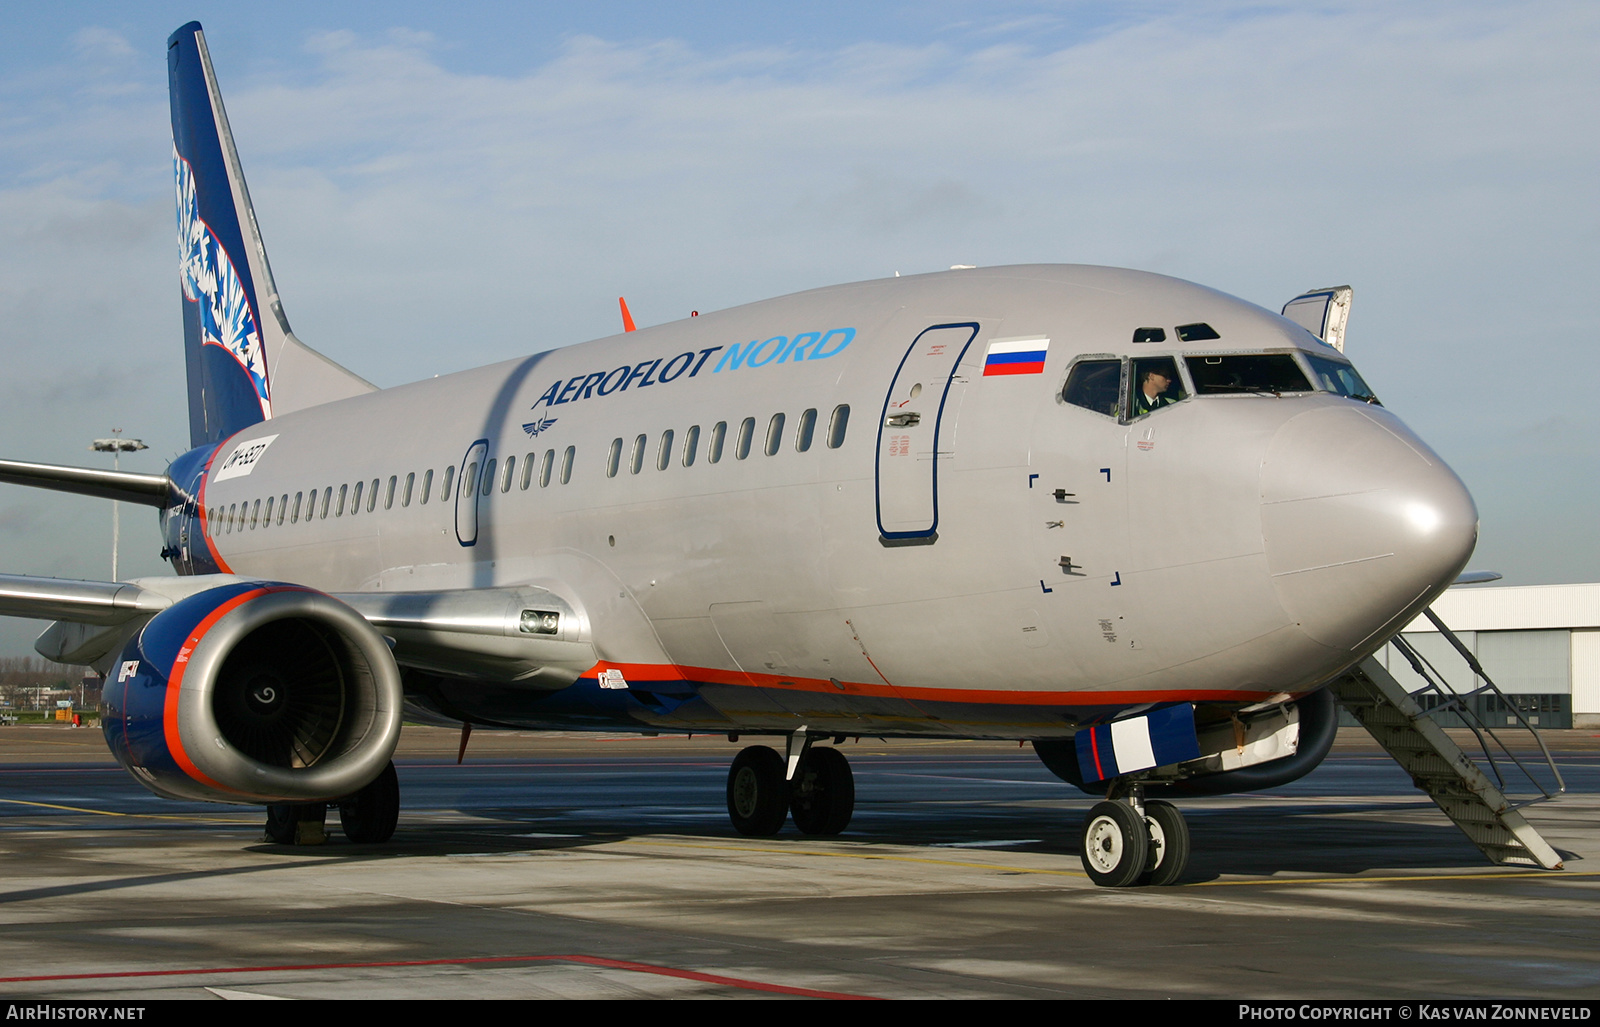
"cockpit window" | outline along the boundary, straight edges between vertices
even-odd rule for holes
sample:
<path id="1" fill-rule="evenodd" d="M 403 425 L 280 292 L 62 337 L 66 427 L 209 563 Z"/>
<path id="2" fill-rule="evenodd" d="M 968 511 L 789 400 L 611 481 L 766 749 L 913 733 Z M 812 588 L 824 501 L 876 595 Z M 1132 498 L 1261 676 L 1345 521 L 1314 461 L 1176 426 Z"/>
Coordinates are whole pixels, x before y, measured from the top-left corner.
<path id="1" fill-rule="evenodd" d="M 1186 364 L 1199 396 L 1237 393 L 1260 393 L 1276 395 L 1313 390 L 1299 366 L 1290 354 L 1246 354 L 1238 355 L 1186 356 Z"/>
<path id="2" fill-rule="evenodd" d="M 1070 373 L 1062 394 L 1063 400 L 1067 403 L 1086 408 L 1107 416 L 1116 417 L 1121 391 L 1121 361 L 1117 359 L 1092 359 L 1078 362 Z"/>
<path id="3" fill-rule="evenodd" d="M 1351 364 L 1307 353 L 1306 359 L 1315 377 L 1322 388 L 1335 394 L 1378 405 L 1378 399 Z"/>
<path id="4" fill-rule="evenodd" d="M 1135 359 L 1132 363 L 1131 416 L 1136 418 L 1188 398 L 1173 357 L 1149 357 Z"/>
<path id="5" fill-rule="evenodd" d="M 1209 324 L 1201 322 L 1177 326 L 1175 330 L 1180 340 L 1186 342 L 1202 341 L 1219 339 L 1222 337 Z"/>
<path id="6" fill-rule="evenodd" d="M 1165 342 L 1166 338 L 1165 330 L 1160 327 L 1142 327 L 1134 329 L 1132 340 L 1133 344 Z"/>

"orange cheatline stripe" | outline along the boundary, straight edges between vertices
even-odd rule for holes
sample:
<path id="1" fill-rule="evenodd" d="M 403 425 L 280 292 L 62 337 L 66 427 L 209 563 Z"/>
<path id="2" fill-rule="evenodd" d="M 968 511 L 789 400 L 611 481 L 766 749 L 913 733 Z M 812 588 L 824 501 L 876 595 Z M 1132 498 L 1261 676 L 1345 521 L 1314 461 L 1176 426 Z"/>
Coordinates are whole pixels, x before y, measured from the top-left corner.
<path id="1" fill-rule="evenodd" d="M 619 303 L 625 332 L 631 332 L 637 329 L 626 302 L 624 298 L 619 296 Z"/>
<path id="2" fill-rule="evenodd" d="M 208 549 L 214 562 L 223 573 L 234 573 L 223 558 L 213 541 L 205 499 L 205 495 L 209 485 L 211 467 L 216 457 L 227 443 L 237 432 L 221 441 L 208 459 L 206 466 L 202 475 L 200 492 L 197 498 L 198 510 L 197 514 L 201 529 L 201 537 Z"/>
<path id="3" fill-rule="evenodd" d="M 168 680 L 163 713 L 163 730 L 168 748 L 181 769 L 193 779 L 210 787 L 229 792 L 238 792 L 211 779 L 196 766 L 186 753 L 178 725 L 178 712 L 182 681 L 190 656 L 204 635 L 218 620 L 237 607 L 270 591 L 266 588 L 256 588 L 237 596 L 213 610 L 193 630 L 177 654 Z"/>
<path id="4" fill-rule="evenodd" d="M 1257 701 L 1276 692 L 1236 690 L 1063 691 L 1037 691 L 926 688 L 843 681 L 846 693 L 911 700 L 1010 705 L 1068 705 L 1109 706 L 1166 701 Z M 679 681 L 743 686 L 748 685 L 804 692 L 838 693 L 830 679 L 753 673 L 687 665 L 631 663 L 599 661 L 582 675 L 592 679 L 608 668 L 618 670 L 630 681 L 647 682 Z"/>

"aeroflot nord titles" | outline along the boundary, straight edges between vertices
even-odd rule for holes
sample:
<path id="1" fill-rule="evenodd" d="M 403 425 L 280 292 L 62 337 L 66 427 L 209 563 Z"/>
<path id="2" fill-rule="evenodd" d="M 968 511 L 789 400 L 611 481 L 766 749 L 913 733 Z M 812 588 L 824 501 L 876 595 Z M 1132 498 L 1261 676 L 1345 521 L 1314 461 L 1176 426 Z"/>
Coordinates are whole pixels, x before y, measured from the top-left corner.
<path id="1" fill-rule="evenodd" d="M 168 41 L 191 448 L 161 476 L 3 462 L 2 480 L 155 506 L 175 576 L 116 583 L 9 577 L 0 582 L 0 613 L 56 620 L 36 643 L 41 654 L 105 673 L 104 732 L 120 763 L 157 794 L 268 806 L 268 834 L 285 841 L 336 804 L 350 840 L 385 841 L 395 829 L 400 796 L 391 762 L 404 712 L 477 726 L 778 736 L 783 745 L 744 748 L 728 775 L 728 813 L 741 833 L 839 833 L 853 813 L 853 776 L 836 743 L 857 735 L 1030 740 L 1051 771 L 1105 800 L 1090 811 L 1083 860 L 1100 884 L 1169 883 L 1183 872 L 1189 837 L 1179 812 L 1156 795 L 1220 794 L 1299 778 L 1327 753 L 1336 721 L 1326 682 L 1378 647 L 1454 579 L 1476 542 L 1476 508 L 1455 474 L 1371 393 L 1341 352 L 1291 320 L 1199 285 L 1132 271 L 1064 264 L 971 269 L 818 289 L 382 391 L 299 343 L 282 313 L 199 24 L 187 24 Z"/>

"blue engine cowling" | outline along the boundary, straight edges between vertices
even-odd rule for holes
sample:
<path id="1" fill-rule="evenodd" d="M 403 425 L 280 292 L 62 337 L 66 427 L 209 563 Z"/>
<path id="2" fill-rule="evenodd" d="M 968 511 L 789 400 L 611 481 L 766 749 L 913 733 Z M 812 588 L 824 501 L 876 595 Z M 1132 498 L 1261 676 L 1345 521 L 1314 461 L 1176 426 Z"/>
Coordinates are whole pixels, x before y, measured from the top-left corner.
<path id="1" fill-rule="evenodd" d="M 150 790 L 168 797 L 251 804 L 330 801 L 356 792 L 385 770 L 399 739 L 403 698 L 399 672 L 386 641 L 359 614 L 332 597 L 305 587 L 269 582 L 241 582 L 213 588 L 180 601 L 157 615 L 126 645 L 108 675 L 103 693 L 103 732 L 117 761 Z"/>

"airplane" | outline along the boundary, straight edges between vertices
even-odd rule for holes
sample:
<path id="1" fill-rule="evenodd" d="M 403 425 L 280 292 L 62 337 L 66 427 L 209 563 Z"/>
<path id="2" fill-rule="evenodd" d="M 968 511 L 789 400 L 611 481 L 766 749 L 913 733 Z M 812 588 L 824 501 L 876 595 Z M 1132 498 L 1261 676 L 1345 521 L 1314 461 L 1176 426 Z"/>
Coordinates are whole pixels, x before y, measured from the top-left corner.
<path id="1" fill-rule="evenodd" d="M 855 781 L 839 743 L 861 737 L 1025 740 L 1055 775 L 1100 798 L 1087 815 L 1080 859 L 1097 885 L 1170 885 L 1189 861 L 1188 827 L 1171 798 L 1272 788 L 1308 773 L 1329 751 L 1337 721 L 1328 682 L 1379 647 L 1453 582 L 1475 547 L 1478 517 L 1457 475 L 1370 390 L 1342 351 L 1292 319 L 1199 285 L 1141 271 L 1070 265 L 965 268 L 822 288 L 643 328 L 601 339 L 383 390 L 298 341 L 283 313 L 200 24 L 188 23 L 167 42 L 191 445 L 161 475 L 0 461 L 0 480 L 152 506 L 174 574 L 112 583 L 0 577 L 0 614 L 54 620 L 35 643 L 42 655 L 104 674 L 103 732 L 120 765 L 157 795 L 266 806 L 268 838 L 292 842 L 335 807 L 351 842 L 382 843 L 395 833 L 401 798 L 392 760 L 404 718 L 487 728 L 769 737 L 733 758 L 725 791 L 731 825 L 744 835 L 839 834 L 853 817 Z"/>

